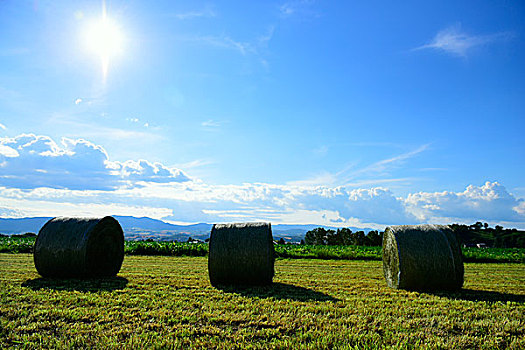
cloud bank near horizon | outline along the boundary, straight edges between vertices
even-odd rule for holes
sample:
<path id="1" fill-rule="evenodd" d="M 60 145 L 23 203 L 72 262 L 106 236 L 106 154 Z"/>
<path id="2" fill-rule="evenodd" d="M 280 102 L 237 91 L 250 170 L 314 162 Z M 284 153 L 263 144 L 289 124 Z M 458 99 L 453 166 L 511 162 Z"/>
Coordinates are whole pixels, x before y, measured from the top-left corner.
<path id="1" fill-rule="evenodd" d="M 84 216 L 117 215 L 147 216 L 174 222 L 220 222 L 264 220 L 279 223 L 309 224 L 382 228 L 387 225 L 426 223 L 438 223 L 487 221 L 496 224 L 525 227 L 525 200 L 514 196 L 499 182 L 487 182 L 480 186 L 470 185 L 462 192 L 415 192 L 399 198 L 389 189 L 383 187 L 353 188 L 345 186 L 323 186 L 292 183 L 282 185 L 263 183 L 247 183 L 239 185 L 212 185 L 186 175 L 183 170 L 143 160 L 112 161 L 103 147 L 86 140 L 64 138 L 58 143 L 48 136 L 24 134 L 11 138 L 0 138 L 0 217 L 42 216 Z"/>

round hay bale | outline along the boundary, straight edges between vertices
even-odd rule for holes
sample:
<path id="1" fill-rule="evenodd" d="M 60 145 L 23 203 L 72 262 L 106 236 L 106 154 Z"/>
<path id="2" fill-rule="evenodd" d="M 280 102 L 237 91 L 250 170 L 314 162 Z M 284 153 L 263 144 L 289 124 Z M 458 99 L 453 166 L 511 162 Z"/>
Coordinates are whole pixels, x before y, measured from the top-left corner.
<path id="1" fill-rule="evenodd" d="M 235 224 L 216 224 L 212 227 L 209 246 L 208 268 L 211 285 L 264 285 L 271 284 L 274 274 L 274 247 L 270 223 L 237 223 Z"/>
<path id="2" fill-rule="evenodd" d="M 464 269 L 461 249 L 455 235 L 448 226 L 438 225 L 404 225 L 388 227 L 384 231 L 382 249 L 383 271 L 388 286 L 396 289 L 417 290 L 452 290 L 461 288 L 464 280 Z"/>
<path id="3" fill-rule="evenodd" d="M 102 218 L 54 218 L 48 221 L 40 230 L 34 246 L 34 258 L 35 266 L 39 274 L 45 277 L 108 277 L 115 276 L 120 270 L 124 256 L 124 235 L 121 227 L 117 220 L 109 216 Z"/>

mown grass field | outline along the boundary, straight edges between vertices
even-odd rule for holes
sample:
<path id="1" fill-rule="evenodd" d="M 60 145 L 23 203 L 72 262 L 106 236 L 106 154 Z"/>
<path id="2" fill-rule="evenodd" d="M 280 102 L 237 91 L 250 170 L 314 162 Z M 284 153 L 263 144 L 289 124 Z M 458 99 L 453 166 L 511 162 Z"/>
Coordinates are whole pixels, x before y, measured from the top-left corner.
<path id="1" fill-rule="evenodd" d="M 381 247 L 373 246 L 338 246 L 316 245 L 274 245 L 277 258 L 335 259 L 356 260 L 381 260 Z M 159 242 L 125 241 L 125 255 L 152 255 L 175 256 L 206 256 L 208 252 L 208 244 L 202 243 L 196 244 L 177 242 Z M 525 249 L 519 248 L 462 248 L 465 262 L 497 262 L 504 263 L 508 262 L 519 263 L 525 263 Z M 13 238 L 0 237 L 0 253 L 31 253 L 36 238 L 17 237 Z"/>
<path id="2" fill-rule="evenodd" d="M 0 254 L 0 348 L 223 348 L 302 348 L 341 349 L 370 348 L 521 349 L 525 348 L 525 269 L 523 264 L 466 264 L 465 289 L 456 293 L 416 293 L 389 289 L 383 280 L 381 261 L 364 261 L 305 259 L 277 259 L 274 286 L 242 289 L 216 289 L 209 284 L 206 257 L 126 256 L 119 278 L 102 280 L 51 280 L 39 278 L 30 254 Z"/>

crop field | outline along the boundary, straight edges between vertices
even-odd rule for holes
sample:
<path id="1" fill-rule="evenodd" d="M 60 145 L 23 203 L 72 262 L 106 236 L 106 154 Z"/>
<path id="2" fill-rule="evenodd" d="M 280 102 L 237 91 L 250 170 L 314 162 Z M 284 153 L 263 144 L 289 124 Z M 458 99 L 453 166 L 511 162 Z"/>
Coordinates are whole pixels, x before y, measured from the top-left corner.
<path id="1" fill-rule="evenodd" d="M 274 245 L 277 258 L 335 259 L 364 260 L 381 260 L 381 247 L 373 246 L 351 246 L 305 245 L 298 245 L 289 244 L 285 245 Z M 208 252 L 208 244 L 204 243 L 160 242 L 125 241 L 125 255 L 153 255 L 176 256 L 206 256 Z M 525 248 L 462 248 L 465 262 L 502 262 L 525 263 Z M 36 238 L 30 237 L 22 237 L 12 238 L 0 237 L 0 253 L 31 253 Z"/>
<path id="2" fill-rule="evenodd" d="M 395 290 L 386 287 L 380 261 L 300 259 L 277 259 L 273 286 L 250 288 L 214 288 L 209 283 L 206 257 L 140 256 L 126 256 L 122 269 L 117 278 L 97 280 L 63 280 L 43 279 L 35 272 L 31 254 L 0 254 L 0 348 L 223 348 L 298 348 L 343 349 L 368 348 L 521 349 L 525 348 L 525 269 L 523 264 L 497 264 L 467 263 L 464 290 L 454 293 L 424 293 Z"/>

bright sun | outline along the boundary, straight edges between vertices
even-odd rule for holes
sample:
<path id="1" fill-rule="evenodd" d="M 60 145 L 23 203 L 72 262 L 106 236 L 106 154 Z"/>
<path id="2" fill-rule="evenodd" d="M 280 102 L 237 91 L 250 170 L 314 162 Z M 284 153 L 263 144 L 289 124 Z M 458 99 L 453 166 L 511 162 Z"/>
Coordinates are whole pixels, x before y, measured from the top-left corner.
<path id="1" fill-rule="evenodd" d="M 89 50 L 99 56 L 101 60 L 103 77 L 106 79 L 109 66 L 110 59 L 114 57 L 122 51 L 123 36 L 118 25 L 109 18 L 107 17 L 105 8 L 101 19 L 93 22 L 87 27 L 85 41 Z"/>

